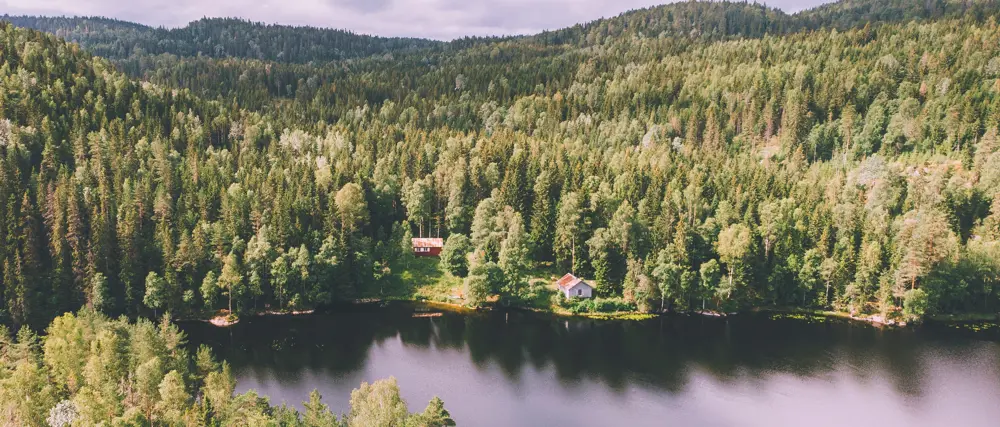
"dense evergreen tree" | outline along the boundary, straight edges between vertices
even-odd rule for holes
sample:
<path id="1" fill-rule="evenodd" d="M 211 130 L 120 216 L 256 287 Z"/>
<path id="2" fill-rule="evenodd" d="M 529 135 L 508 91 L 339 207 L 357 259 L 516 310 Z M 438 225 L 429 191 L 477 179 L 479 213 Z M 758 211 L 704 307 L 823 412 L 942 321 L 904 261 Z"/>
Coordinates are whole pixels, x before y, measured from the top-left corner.
<path id="1" fill-rule="evenodd" d="M 410 237 L 468 235 L 472 245 L 448 256 L 450 261 L 470 260 L 468 286 L 479 303 L 496 294 L 515 305 L 533 297 L 528 275 L 536 262 L 596 280 L 601 296 L 625 299 L 648 310 L 796 305 L 865 314 L 913 313 L 996 312 L 1000 291 L 996 285 L 1000 187 L 998 4 L 993 1 L 842 1 L 792 15 L 756 4 L 686 1 L 527 37 L 459 40 L 447 43 L 369 37 L 328 30 L 261 25 L 233 20 L 204 20 L 174 31 L 94 18 L 9 18 L 81 43 L 0 23 L 0 322 L 41 328 L 54 316 L 86 306 L 113 315 L 199 314 L 225 308 L 234 312 L 315 307 L 337 300 L 382 296 L 399 273 L 412 267 Z"/>
<path id="2" fill-rule="evenodd" d="M 180 425 L 193 426 L 216 425 L 273 425 L 315 427 L 404 425 L 431 426 L 455 426 L 440 398 L 433 398 L 423 412 L 410 413 L 394 379 L 366 383 L 352 393 L 350 414 L 339 420 L 322 401 L 319 393 L 314 390 L 303 404 L 304 414 L 284 406 L 275 407 L 254 392 L 234 394 L 235 383 L 227 363 L 216 363 L 207 347 L 202 346 L 193 359 L 186 350 L 184 334 L 165 317 L 158 326 L 145 319 L 131 324 L 125 319 L 114 320 L 85 309 L 78 314 L 68 314 L 55 318 L 42 340 L 25 327 L 13 338 L 5 327 L 0 326 L 0 418 L 4 425 L 35 426 L 100 425 L 109 423 L 127 425 Z"/>

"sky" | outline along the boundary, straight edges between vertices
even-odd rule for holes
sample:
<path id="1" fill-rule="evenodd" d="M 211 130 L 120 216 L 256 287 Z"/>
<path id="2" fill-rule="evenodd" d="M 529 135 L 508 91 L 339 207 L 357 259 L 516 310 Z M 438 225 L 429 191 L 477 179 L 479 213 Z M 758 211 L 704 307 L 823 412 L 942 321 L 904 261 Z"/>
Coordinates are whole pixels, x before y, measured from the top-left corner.
<path id="1" fill-rule="evenodd" d="M 0 14 L 64 16 L 103 16 L 155 26 L 178 27 L 203 17 L 238 17 L 259 22 L 347 29 L 359 33 L 386 36 L 418 37 L 445 40 L 468 36 L 531 34 L 566 27 L 604 17 L 611 17 L 628 10 L 666 3 L 672 0 L 0 0 Z M 770 0 L 765 3 L 791 13 L 818 5 L 829 0 Z"/>

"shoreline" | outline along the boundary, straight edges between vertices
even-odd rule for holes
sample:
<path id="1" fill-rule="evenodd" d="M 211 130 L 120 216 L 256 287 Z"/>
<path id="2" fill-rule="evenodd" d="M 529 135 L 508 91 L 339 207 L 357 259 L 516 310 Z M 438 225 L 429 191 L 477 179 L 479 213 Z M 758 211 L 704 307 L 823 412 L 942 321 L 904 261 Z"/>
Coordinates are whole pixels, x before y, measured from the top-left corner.
<path id="1" fill-rule="evenodd" d="M 911 322 L 891 320 L 885 321 L 879 315 L 861 316 L 839 311 L 785 307 L 756 307 L 729 313 L 712 310 L 698 310 L 683 312 L 646 313 L 634 311 L 615 312 L 576 313 L 557 307 L 542 308 L 513 306 L 506 309 L 551 315 L 556 317 L 588 319 L 603 321 L 643 321 L 670 314 L 676 314 L 717 318 L 723 318 L 751 313 L 798 318 L 817 317 L 868 325 L 879 328 L 904 328 L 926 322 L 945 324 L 956 324 L 1000 321 L 1000 314 L 974 313 L 951 315 L 930 315 L 918 321 Z M 433 310 L 439 310 L 462 314 L 472 314 L 495 310 L 495 306 L 472 308 L 457 303 L 405 298 L 365 298 L 342 303 L 353 306 L 376 305 L 382 306 L 394 302 L 414 303 Z M 218 312 L 209 317 L 196 316 L 177 320 L 206 322 L 218 327 L 228 327 L 238 324 L 243 317 L 296 316 L 314 314 L 323 310 L 309 309 L 307 310 L 266 310 L 240 316 L 231 315 L 227 312 Z M 417 310 L 416 314 L 427 313 L 429 310 Z M 434 317 L 426 315 L 416 317 Z"/>
<path id="2" fill-rule="evenodd" d="M 887 320 L 878 315 L 863 316 L 859 315 L 852 315 L 852 313 L 829 310 L 810 309 L 779 307 L 757 307 L 750 310 L 751 312 L 775 315 L 787 315 L 810 316 L 821 317 L 827 319 L 834 319 L 869 325 L 880 328 L 903 328 L 909 325 L 919 324 L 921 321 L 910 322 L 891 319 Z"/>
<path id="3" fill-rule="evenodd" d="M 206 322 L 217 327 L 229 327 L 238 324 L 243 317 L 259 317 L 282 316 L 289 316 L 306 315 L 315 313 L 316 309 L 310 309 L 306 310 L 290 310 L 286 311 L 276 310 L 266 310 L 248 314 L 242 316 L 230 313 L 227 311 L 221 311 L 212 316 L 207 318 L 197 317 L 186 319 L 178 319 L 182 321 L 197 321 Z"/>

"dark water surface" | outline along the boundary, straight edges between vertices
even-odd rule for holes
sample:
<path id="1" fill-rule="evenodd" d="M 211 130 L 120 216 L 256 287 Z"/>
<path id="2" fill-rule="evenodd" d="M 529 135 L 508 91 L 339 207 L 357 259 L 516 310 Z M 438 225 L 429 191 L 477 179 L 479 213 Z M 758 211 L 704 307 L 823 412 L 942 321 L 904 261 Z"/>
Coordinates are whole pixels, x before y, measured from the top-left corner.
<path id="1" fill-rule="evenodd" d="M 335 412 L 347 412 L 350 392 L 362 382 L 395 375 L 412 412 L 422 410 L 431 397 L 439 394 L 460 426 L 839 426 L 851 425 L 1000 427 L 1000 342 L 995 335 L 964 333 L 951 328 L 927 326 L 914 330 L 884 330 L 844 322 L 773 319 L 765 315 L 747 315 L 725 319 L 677 316 L 641 322 L 607 322 L 556 318 L 539 314 L 511 312 L 470 315 L 447 313 L 437 318 L 414 318 L 412 305 L 398 304 L 387 307 L 359 306 L 333 314 L 245 319 L 230 329 L 199 323 L 183 324 L 192 345 L 208 344 L 232 364 L 240 392 L 254 388 L 277 404 L 283 402 L 299 406 L 316 387 Z"/>

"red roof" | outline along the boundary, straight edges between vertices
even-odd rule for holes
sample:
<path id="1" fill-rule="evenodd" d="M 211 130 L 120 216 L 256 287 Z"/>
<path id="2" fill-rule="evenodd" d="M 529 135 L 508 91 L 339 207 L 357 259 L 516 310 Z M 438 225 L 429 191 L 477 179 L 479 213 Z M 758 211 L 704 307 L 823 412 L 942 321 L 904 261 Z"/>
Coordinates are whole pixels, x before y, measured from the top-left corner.
<path id="1" fill-rule="evenodd" d="M 412 238 L 411 240 L 413 248 L 443 248 L 444 242 L 443 238 Z"/>
<path id="2" fill-rule="evenodd" d="M 587 284 L 582 279 L 578 278 L 571 274 L 568 273 L 565 275 L 556 282 L 557 286 L 562 289 L 570 289 L 578 284 L 582 283 Z"/>

